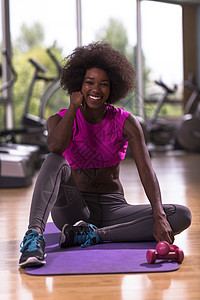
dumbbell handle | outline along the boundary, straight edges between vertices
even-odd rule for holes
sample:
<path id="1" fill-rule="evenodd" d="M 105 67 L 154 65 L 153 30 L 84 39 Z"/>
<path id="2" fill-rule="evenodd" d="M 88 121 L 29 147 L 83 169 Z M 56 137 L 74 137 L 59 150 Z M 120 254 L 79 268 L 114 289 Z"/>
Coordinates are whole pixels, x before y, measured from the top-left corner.
<path id="1" fill-rule="evenodd" d="M 175 252 L 170 252 L 166 255 L 159 255 L 155 250 L 149 249 L 146 254 L 147 262 L 151 264 L 156 262 L 155 261 L 158 259 L 168 259 L 168 260 L 172 259 L 176 259 L 177 262 L 180 263 L 182 262 L 184 258 L 184 254 L 182 250 L 180 249 L 176 249 Z"/>

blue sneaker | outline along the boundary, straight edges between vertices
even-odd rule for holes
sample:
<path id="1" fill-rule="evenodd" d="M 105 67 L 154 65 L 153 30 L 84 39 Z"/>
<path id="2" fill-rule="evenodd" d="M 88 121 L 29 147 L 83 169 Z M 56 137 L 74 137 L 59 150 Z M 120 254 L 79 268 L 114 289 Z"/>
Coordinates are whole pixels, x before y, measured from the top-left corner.
<path id="1" fill-rule="evenodd" d="M 83 247 L 87 245 L 92 245 L 96 244 L 100 242 L 100 239 L 98 234 L 96 230 L 98 229 L 95 225 L 89 224 L 83 221 L 76 222 L 73 226 L 69 224 L 65 224 L 62 229 L 62 230 L 59 243 L 60 247 L 65 248 L 76 245 L 81 245 L 81 247 Z"/>
<path id="2" fill-rule="evenodd" d="M 22 253 L 19 262 L 19 266 L 23 267 L 23 268 L 27 267 L 44 265 L 46 263 L 45 258 L 45 240 L 43 236 L 38 231 L 34 229 L 29 229 L 26 233 L 22 242 L 20 245 L 21 249 L 20 252 Z"/>

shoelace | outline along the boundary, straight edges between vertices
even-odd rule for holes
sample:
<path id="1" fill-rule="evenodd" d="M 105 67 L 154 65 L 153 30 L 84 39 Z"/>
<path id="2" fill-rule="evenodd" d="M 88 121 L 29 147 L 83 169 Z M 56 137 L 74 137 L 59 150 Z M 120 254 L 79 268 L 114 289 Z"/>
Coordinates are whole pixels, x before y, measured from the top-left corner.
<path id="1" fill-rule="evenodd" d="M 40 237 L 34 233 L 29 233 L 23 240 L 20 245 L 20 249 L 21 248 L 20 252 L 22 252 L 26 249 L 29 252 L 37 250 L 39 247 L 38 238 Z"/>
<path id="2" fill-rule="evenodd" d="M 76 232 L 74 239 L 75 243 L 80 244 L 82 248 L 86 246 L 87 245 L 91 245 L 95 244 L 93 240 L 93 239 L 97 233 L 96 234 L 95 229 L 99 229 L 97 227 L 91 224 L 90 224 L 88 228 L 88 232 L 87 233 L 83 231 L 81 231 L 78 233 Z"/>
<path id="3" fill-rule="evenodd" d="M 92 245 L 95 244 L 93 241 L 94 236 L 90 237 L 89 235 L 89 238 L 86 240 L 84 244 L 81 244 L 82 249 L 83 248 L 88 245 Z"/>

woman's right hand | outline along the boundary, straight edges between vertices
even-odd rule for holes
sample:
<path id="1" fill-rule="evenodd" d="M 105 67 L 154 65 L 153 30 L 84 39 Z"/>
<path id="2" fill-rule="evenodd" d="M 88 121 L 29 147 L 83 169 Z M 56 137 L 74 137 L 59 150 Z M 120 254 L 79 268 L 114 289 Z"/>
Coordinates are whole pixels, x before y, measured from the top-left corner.
<path id="1" fill-rule="evenodd" d="M 60 154 L 68 147 L 71 137 L 74 120 L 77 110 L 84 102 L 84 98 L 82 93 L 80 91 L 78 92 L 73 92 L 70 96 L 70 105 L 62 119 L 59 115 L 56 114 L 50 117 L 47 122 L 47 128 L 48 132 L 47 143 L 50 151 L 56 153 Z"/>
<path id="2" fill-rule="evenodd" d="M 84 104 L 84 99 L 83 95 L 81 91 L 77 91 L 79 92 L 73 92 L 70 96 L 70 104 L 75 106 L 76 108 L 77 106 L 77 110 L 81 105 L 82 104 Z"/>

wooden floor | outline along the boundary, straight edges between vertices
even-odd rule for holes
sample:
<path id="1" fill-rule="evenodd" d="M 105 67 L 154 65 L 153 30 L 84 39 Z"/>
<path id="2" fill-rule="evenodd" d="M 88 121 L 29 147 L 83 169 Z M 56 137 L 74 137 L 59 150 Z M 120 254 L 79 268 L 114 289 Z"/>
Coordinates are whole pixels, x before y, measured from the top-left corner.
<path id="1" fill-rule="evenodd" d="M 176 237 L 175 243 L 185 251 L 185 258 L 178 271 L 165 273 L 127 274 L 84 276 L 63 276 L 41 277 L 26 275 L 23 270 L 18 268 L 19 250 L 19 245 L 27 227 L 29 210 L 33 186 L 27 188 L 17 189 L 0 189 L 0 196 L 0 300 L 27 300 L 31 299 L 38 300 L 52 299 L 61 300 L 88 300 L 93 299 L 97 300 L 101 299 L 106 300 L 137 300 L 178 299 L 185 300 L 200 299 L 200 154 L 187 154 L 179 152 L 172 153 L 154 154 L 151 159 L 160 182 L 163 198 L 163 203 L 177 203 L 186 205 L 192 210 L 193 220 L 191 227 L 183 233 Z M 121 171 L 121 179 L 124 185 L 127 199 L 129 203 L 143 203 L 147 202 L 142 188 L 140 184 L 134 164 L 129 158 L 122 164 Z"/>

